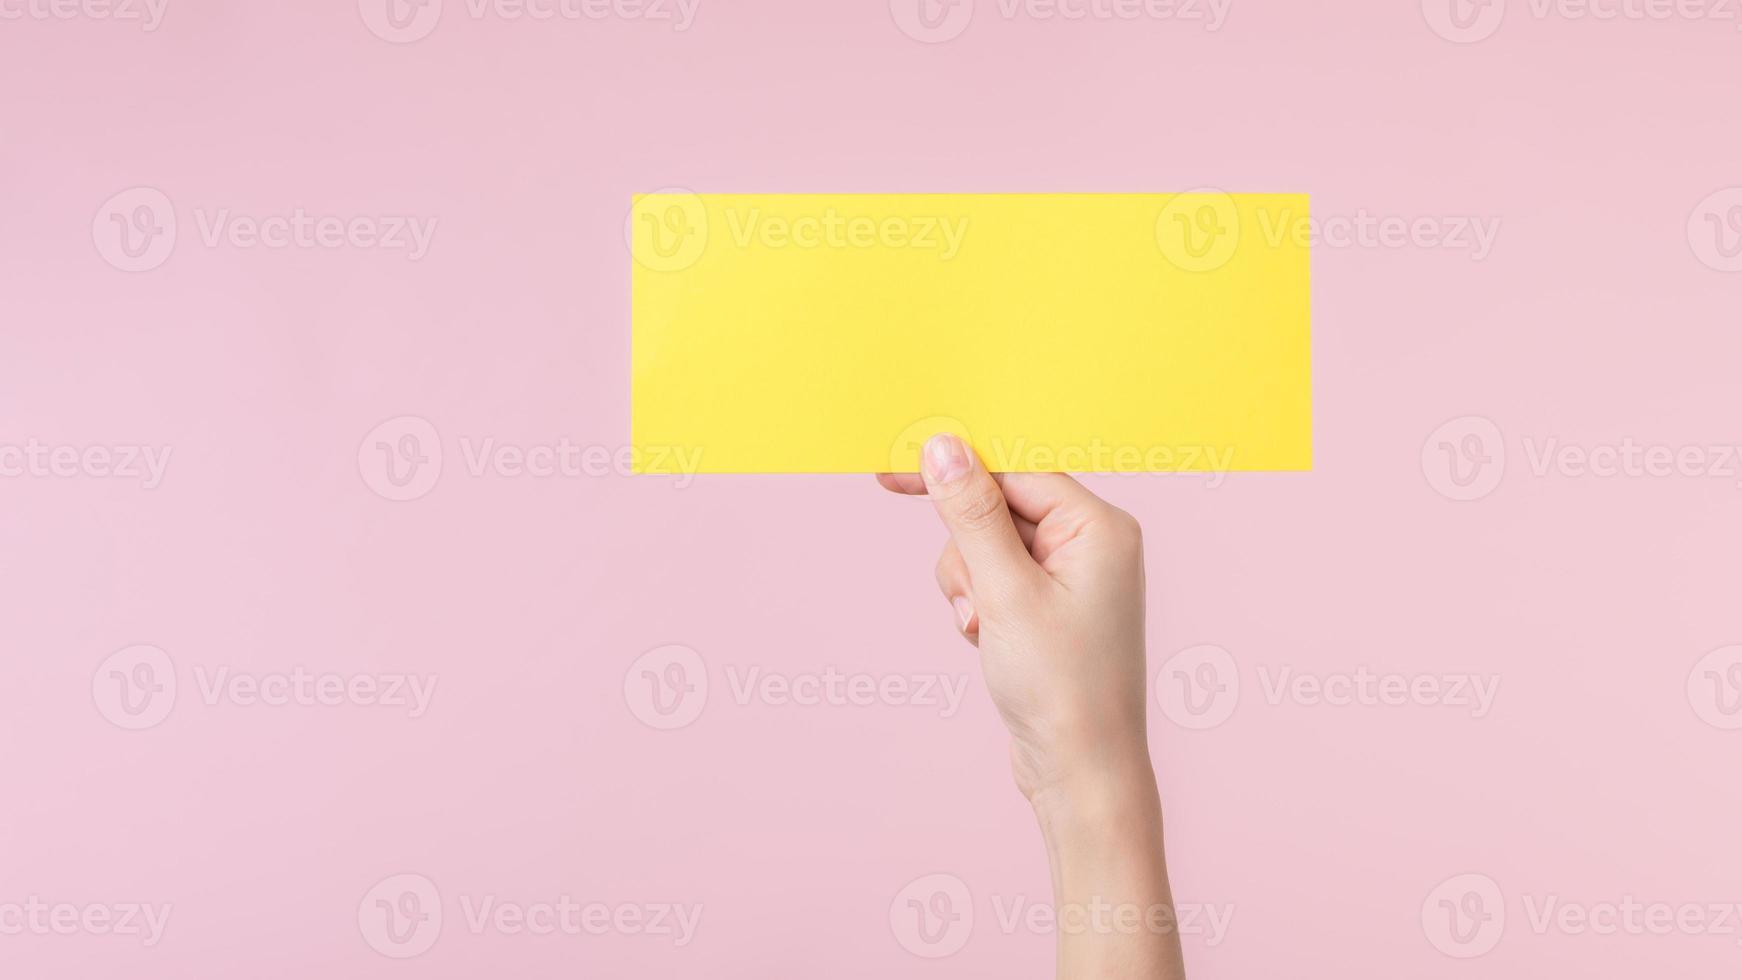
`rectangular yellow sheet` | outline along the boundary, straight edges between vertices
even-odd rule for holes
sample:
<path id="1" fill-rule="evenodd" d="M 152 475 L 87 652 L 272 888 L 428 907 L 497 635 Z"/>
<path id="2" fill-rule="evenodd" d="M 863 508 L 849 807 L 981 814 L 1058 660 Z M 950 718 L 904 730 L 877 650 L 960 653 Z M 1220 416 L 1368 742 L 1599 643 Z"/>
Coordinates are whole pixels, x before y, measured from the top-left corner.
<path id="1" fill-rule="evenodd" d="M 636 196 L 630 217 L 633 264 L 632 438 L 637 472 L 913 472 L 925 438 L 945 428 L 965 436 L 994 471 L 1122 472 L 1308 470 L 1312 462 L 1308 200 L 1304 195 L 1200 194 L 1025 194 L 765 195 L 663 193 Z"/>

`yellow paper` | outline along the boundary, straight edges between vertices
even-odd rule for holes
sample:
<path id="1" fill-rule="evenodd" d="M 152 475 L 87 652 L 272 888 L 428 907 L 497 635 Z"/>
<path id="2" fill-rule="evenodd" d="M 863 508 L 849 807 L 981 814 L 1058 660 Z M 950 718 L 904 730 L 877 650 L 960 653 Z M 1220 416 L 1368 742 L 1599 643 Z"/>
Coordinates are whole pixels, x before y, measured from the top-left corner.
<path id="1" fill-rule="evenodd" d="M 924 439 L 945 428 L 967 437 L 992 470 L 1105 472 L 1307 470 L 1312 462 L 1308 200 L 1304 195 L 1200 194 L 640 195 L 632 206 L 632 438 L 637 472 L 915 472 Z"/>

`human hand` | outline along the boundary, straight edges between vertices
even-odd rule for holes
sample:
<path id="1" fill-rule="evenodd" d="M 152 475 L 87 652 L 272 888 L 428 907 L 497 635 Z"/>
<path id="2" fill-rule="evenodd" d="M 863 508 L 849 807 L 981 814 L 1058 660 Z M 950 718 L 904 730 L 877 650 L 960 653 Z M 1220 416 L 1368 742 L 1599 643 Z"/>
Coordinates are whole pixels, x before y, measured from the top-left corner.
<path id="1" fill-rule="evenodd" d="M 925 444 L 921 474 L 880 474 L 879 482 L 898 493 L 929 495 L 951 536 L 937 564 L 937 579 L 964 636 L 978 647 L 987 687 L 1011 736 L 1011 761 L 1017 785 L 1034 807 L 1050 857 L 1058 938 L 1059 978 L 1183 978 L 1185 974 L 1164 855 L 1161 809 L 1147 747 L 1143 548 L 1138 522 L 1063 474 L 989 474 L 971 450 L 955 436 L 940 433 Z"/>
<path id="2" fill-rule="evenodd" d="M 1018 787 L 1035 804 L 1137 776 L 1152 785 L 1146 735 L 1143 552 L 1139 525 L 1130 515 L 1098 498 L 1071 477 L 1053 473 L 989 474 L 971 450 L 952 434 L 931 438 L 923 452 L 923 475 L 883 474 L 878 479 L 888 489 L 907 494 L 929 493 L 950 535 L 936 568 L 938 584 L 955 611 L 959 629 L 979 650 L 987 687 L 1011 735 L 1012 766 Z"/>

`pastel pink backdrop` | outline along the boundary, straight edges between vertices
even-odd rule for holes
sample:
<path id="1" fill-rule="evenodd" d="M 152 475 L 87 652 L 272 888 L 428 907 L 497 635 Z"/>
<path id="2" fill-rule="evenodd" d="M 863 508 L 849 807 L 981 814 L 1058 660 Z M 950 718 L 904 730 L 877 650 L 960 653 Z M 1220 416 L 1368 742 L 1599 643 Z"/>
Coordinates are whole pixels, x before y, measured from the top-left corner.
<path id="1" fill-rule="evenodd" d="M 1707 652 L 1742 641 L 1736 556 L 1742 517 L 1735 478 L 1602 478 L 1533 471 L 1522 442 L 1736 444 L 1739 277 L 1703 260 L 1686 226 L 1707 195 L 1742 183 L 1740 36 L 1731 23 L 1540 18 L 1516 4 L 1495 36 L 1469 45 L 1438 37 L 1416 3 L 1235 0 L 1220 30 L 1172 20 L 1008 20 L 987 0 L 960 37 L 929 45 L 904 34 L 886 1 L 703 0 L 688 31 L 634 17 L 539 22 L 470 17 L 456 0 L 427 38 L 390 44 L 347 1 L 263 4 L 170 0 L 159 29 L 86 17 L 0 20 L 0 445 L 173 446 L 163 482 L 36 474 L 0 479 L 0 903 L 172 904 L 158 944 L 115 935 L 0 934 L 0 974 L 23 977 L 1004 977 L 1049 975 L 1052 936 L 998 922 L 1013 896 L 1049 900 L 1041 841 L 1006 769 L 1003 733 L 931 576 L 942 533 L 927 508 L 854 478 L 473 477 L 459 440 L 622 447 L 628 436 L 628 196 L 641 190 L 886 191 L 1278 190 L 1311 192 L 1316 214 L 1497 219 L 1492 255 L 1423 247 L 1318 248 L 1314 263 L 1317 466 L 1312 474 L 1090 480 L 1144 522 L 1149 548 L 1151 674 L 1176 650 L 1214 643 L 1238 662 L 1243 690 L 1228 720 L 1201 732 L 1174 724 L 1152 699 L 1152 734 L 1178 900 L 1234 909 L 1222 940 L 1186 937 L 1192 977 L 1735 976 L 1737 935 L 1597 935 L 1533 930 L 1522 900 L 1742 902 L 1741 734 L 1703 716 L 1686 682 Z M 289 672 L 437 675 L 439 687 L 422 718 L 392 707 L 207 704 L 194 671 Z M 552 901 L 703 904 L 694 941 L 626 934 L 529 936 L 469 929 L 459 900 Z M 1408 676 L 1499 675 L 1494 709 L 1268 704 L 1258 670 L 1328 675 L 1362 668 Z M 202 242 L 199 216 L 288 214 L 438 218 L 427 257 L 360 247 L 254 249 Z M 737 704 L 728 669 L 796 677 L 832 666 L 848 673 L 966 677 L 963 708 Z M 1448 957 L 1425 934 L 1421 907 L 1441 881 L 1486 874 L 1506 893 L 1505 937 L 1479 960 Z M 180 692 L 161 725 L 124 731 L 94 703 L 93 676 L 109 655 L 140 643 L 173 660 Z M 710 671 L 706 708 L 688 727 L 657 731 L 633 712 L 624 679 L 645 652 L 672 643 L 694 650 Z M 404 961 L 375 952 L 357 915 L 376 882 L 407 872 L 441 891 L 445 923 L 433 948 Z M 126 273 L 107 263 L 92 222 L 114 193 L 154 187 L 174 203 L 179 239 L 160 268 Z M 426 419 L 444 455 L 439 481 L 419 500 L 387 501 L 359 468 L 359 447 L 379 422 Z M 973 895 L 974 929 L 959 952 L 932 960 L 903 947 L 891 914 L 909 881 L 951 874 Z M 1486 418 L 1505 436 L 1508 462 L 1492 494 L 1456 502 L 1423 466 L 1423 446 L 1443 422 Z"/>

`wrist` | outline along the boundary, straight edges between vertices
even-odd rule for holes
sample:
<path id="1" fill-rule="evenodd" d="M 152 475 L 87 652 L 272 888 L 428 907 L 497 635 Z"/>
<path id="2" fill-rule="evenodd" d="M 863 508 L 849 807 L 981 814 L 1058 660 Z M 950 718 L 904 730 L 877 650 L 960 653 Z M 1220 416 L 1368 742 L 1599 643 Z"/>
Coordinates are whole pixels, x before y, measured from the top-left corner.
<path id="1" fill-rule="evenodd" d="M 1159 836 L 1161 808 L 1153 771 L 1146 748 L 1135 757 L 1121 761 L 1106 760 L 1100 765 L 1082 769 L 1071 778 L 1038 790 L 1030 799 L 1045 840 L 1056 850 L 1068 848 L 1092 853 L 1104 847 L 1116 848 L 1133 839 L 1149 840 Z"/>

